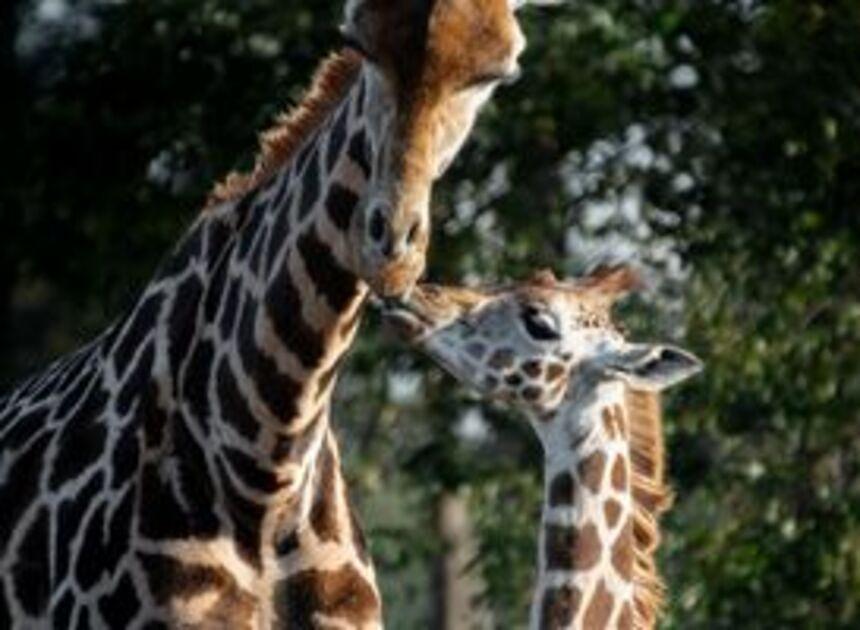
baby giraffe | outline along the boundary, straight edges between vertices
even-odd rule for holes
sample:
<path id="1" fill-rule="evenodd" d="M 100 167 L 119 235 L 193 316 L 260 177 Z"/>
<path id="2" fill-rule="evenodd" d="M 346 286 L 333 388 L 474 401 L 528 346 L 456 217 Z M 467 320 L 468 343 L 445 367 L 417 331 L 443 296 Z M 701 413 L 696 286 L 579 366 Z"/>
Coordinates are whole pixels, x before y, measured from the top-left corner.
<path id="1" fill-rule="evenodd" d="M 653 628 L 662 602 L 663 587 L 655 566 L 654 553 L 659 543 L 658 517 L 670 504 L 670 493 L 664 482 L 662 430 L 658 392 L 697 373 L 703 366 L 695 356 L 672 346 L 629 343 L 611 321 L 612 303 L 638 285 L 637 276 L 626 267 L 599 270 L 576 281 L 559 281 L 548 271 L 540 272 L 524 283 L 490 290 L 420 285 L 405 302 L 390 301 L 383 304 L 383 319 L 408 341 L 418 346 L 451 374 L 485 396 L 510 403 L 524 410 L 545 451 L 545 491 L 540 534 L 538 579 L 531 606 L 531 629 Z"/>

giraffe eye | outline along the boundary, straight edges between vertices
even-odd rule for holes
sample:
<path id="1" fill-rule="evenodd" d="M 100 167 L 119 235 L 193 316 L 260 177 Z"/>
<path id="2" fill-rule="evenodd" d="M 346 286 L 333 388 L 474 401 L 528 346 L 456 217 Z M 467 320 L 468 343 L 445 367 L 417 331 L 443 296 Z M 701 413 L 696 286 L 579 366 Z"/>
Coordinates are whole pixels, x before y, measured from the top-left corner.
<path id="1" fill-rule="evenodd" d="M 549 313 L 532 306 L 528 306 L 523 309 L 521 317 L 526 330 L 531 337 L 539 341 L 552 341 L 557 340 L 561 337 L 557 320 Z"/>
<path id="2" fill-rule="evenodd" d="M 503 70 L 493 72 L 489 72 L 475 76 L 464 85 L 464 89 L 468 89 L 478 87 L 483 87 L 495 84 L 511 85 L 517 82 L 523 73 L 518 67 L 511 71 Z"/>

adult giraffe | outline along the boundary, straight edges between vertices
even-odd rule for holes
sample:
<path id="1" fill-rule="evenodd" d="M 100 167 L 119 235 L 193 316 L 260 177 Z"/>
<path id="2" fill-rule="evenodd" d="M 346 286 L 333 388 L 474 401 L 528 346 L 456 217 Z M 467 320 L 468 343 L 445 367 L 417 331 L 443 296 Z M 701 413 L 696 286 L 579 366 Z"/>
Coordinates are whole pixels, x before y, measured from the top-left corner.
<path id="1" fill-rule="evenodd" d="M 515 74 L 524 41 L 508 0 L 349 0 L 344 31 L 350 46 L 323 62 L 304 101 L 263 136 L 262 149 L 253 173 L 227 178 L 127 316 L 86 347 L 25 382 L 0 405 L 0 627 L 254 627 L 380 627 L 381 608 L 373 570 L 348 503 L 329 417 L 330 396 L 339 363 L 351 344 L 369 290 L 392 297 L 409 290 L 423 270 L 429 235 L 430 186 L 453 158 L 468 133 L 478 109 L 498 82 Z"/>
<path id="2" fill-rule="evenodd" d="M 629 343 L 614 325 L 609 314 L 614 301 L 638 282 L 628 269 L 603 270 L 575 282 L 559 282 L 547 271 L 515 286 L 487 291 L 419 284 L 406 303 L 386 301 L 384 311 L 386 320 L 453 375 L 488 398 L 502 399 L 524 411 L 542 444 L 545 456 L 545 489 L 540 537 L 537 582 L 532 601 L 530 629 L 537 630 L 653 629 L 662 599 L 662 586 L 653 557 L 659 542 L 658 518 L 671 501 L 664 477 L 663 441 L 658 392 L 686 379 L 702 369 L 698 358 L 671 346 Z"/>

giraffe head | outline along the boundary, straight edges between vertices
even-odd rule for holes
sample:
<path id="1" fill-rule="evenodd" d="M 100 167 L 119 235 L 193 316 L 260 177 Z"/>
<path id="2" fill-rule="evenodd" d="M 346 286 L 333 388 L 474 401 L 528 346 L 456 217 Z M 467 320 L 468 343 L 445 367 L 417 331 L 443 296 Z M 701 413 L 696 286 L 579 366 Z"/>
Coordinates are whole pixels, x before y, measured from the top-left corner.
<path id="1" fill-rule="evenodd" d="M 524 47 L 524 38 L 513 13 L 519 3 L 508 0 L 348 0 L 343 33 L 348 43 L 365 57 L 364 78 L 368 92 L 366 114 L 368 138 L 375 159 L 368 188 L 352 229 L 361 274 L 378 294 L 397 295 L 411 289 L 424 270 L 430 227 L 430 192 L 432 183 L 444 172 L 460 148 L 472 126 L 478 110 L 499 83 L 516 77 L 519 71 L 517 60 Z"/>
<path id="2" fill-rule="evenodd" d="M 500 399 L 525 409 L 531 417 L 548 418 L 566 399 L 586 395 L 601 382 L 620 381 L 638 390 L 659 391 L 691 376 L 701 369 L 702 363 L 690 353 L 670 345 L 630 343 L 611 321 L 611 311 L 614 301 L 638 285 L 638 279 L 628 268 L 600 269 L 577 281 L 560 282 L 548 271 L 539 272 L 525 282 L 504 288 L 480 289 L 419 285 L 406 302 L 387 301 L 383 307 L 385 320 L 405 339 L 418 346 L 454 376 L 487 397 Z"/>

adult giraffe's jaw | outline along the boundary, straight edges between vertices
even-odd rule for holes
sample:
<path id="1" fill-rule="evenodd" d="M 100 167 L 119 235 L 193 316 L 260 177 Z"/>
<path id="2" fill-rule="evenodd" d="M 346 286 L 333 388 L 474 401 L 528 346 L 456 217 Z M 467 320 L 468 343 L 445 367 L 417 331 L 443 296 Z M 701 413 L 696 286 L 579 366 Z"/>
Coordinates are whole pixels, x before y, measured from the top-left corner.
<path id="1" fill-rule="evenodd" d="M 410 344 L 419 344 L 424 337 L 430 332 L 430 325 L 420 314 L 409 307 L 408 303 L 398 299 L 386 298 L 378 299 L 375 303 L 381 311 L 385 329 L 399 339 Z"/>
<path id="2" fill-rule="evenodd" d="M 380 308 L 385 326 L 399 338 L 409 344 L 420 345 L 429 337 L 455 320 L 459 313 L 435 285 L 419 284 L 406 294 L 399 298 L 383 297 L 377 300 L 377 304 Z"/>

